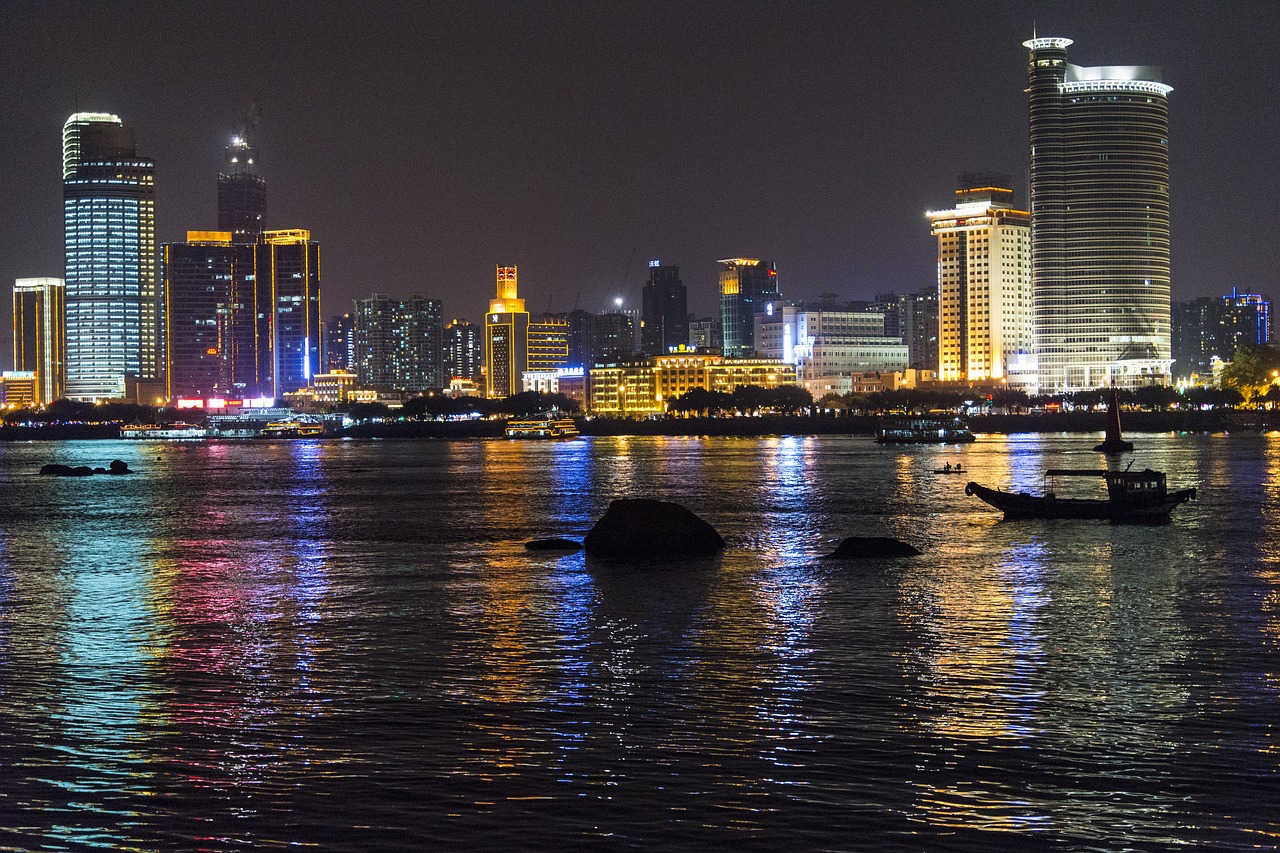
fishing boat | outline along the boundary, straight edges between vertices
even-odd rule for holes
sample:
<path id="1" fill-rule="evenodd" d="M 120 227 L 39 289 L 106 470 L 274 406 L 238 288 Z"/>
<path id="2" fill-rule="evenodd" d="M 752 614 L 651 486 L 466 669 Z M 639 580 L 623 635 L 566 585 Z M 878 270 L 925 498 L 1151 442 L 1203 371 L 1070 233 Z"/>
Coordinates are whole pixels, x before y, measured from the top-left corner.
<path id="1" fill-rule="evenodd" d="M 975 438 L 961 418 L 949 416 L 913 416 L 888 419 L 876 432 L 875 441 L 884 444 L 917 444 L 962 443 L 973 442 Z"/>
<path id="2" fill-rule="evenodd" d="M 1124 440 L 1121 432 L 1118 397 L 1117 390 L 1113 386 L 1109 390 L 1107 418 L 1104 441 L 1094 447 L 1095 451 L 1109 454 L 1132 451 L 1134 447 L 1132 442 Z"/>
<path id="3" fill-rule="evenodd" d="M 932 470 L 934 474 L 961 474 L 968 473 L 966 469 L 959 462 L 953 467 L 949 462 L 943 467 Z"/>
<path id="4" fill-rule="evenodd" d="M 1043 495 L 1009 492 L 989 488 L 972 481 L 966 484 L 965 494 L 975 496 L 1004 513 L 1004 519 L 1065 519 L 1108 520 L 1114 522 L 1166 522 L 1176 507 L 1196 497 L 1195 487 L 1168 492 L 1165 473 L 1146 469 L 1138 472 L 1083 469 L 1048 469 L 1045 474 L 1045 489 Z M 1106 482 L 1107 498 L 1059 497 L 1053 487 L 1056 478 L 1077 478 L 1100 478 Z"/>
<path id="5" fill-rule="evenodd" d="M 505 429 L 505 437 L 520 439 L 539 439 L 570 438 L 581 435 L 573 418 L 549 414 L 524 418 L 512 418 L 507 421 Z"/>

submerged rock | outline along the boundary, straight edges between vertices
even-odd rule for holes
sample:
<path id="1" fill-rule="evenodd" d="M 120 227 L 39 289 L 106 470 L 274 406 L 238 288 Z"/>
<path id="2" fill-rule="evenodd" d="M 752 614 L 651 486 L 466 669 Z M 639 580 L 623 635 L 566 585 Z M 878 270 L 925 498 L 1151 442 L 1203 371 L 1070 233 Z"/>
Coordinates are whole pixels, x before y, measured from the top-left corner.
<path id="1" fill-rule="evenodd" d="M 616 559 L 641 559 L 657 557 L 698 557 L 714 555 L 724 547 L 724 540 L 713 527 L 684 506 L 671 502 L 640 498 L 613 500 L 603 517 L 595 524 L 583 541 L 588 555 Z"/>
<path id="2" fill-rule="evenodd" d="M 553 537 L 552 538 L 534 539 L 525 543 L 525 549 L 536 551 L 575 551 L 583 549 L 582 543 L 572 539 Z"/>
<path id="3" fill-rule="evenodd" d="M 890 537 L 848 537 L 840 542 L 835 551 L 825 557 L 827 559 L 859 559 L 916 556 L 922 553 L 912 545 Z"/>

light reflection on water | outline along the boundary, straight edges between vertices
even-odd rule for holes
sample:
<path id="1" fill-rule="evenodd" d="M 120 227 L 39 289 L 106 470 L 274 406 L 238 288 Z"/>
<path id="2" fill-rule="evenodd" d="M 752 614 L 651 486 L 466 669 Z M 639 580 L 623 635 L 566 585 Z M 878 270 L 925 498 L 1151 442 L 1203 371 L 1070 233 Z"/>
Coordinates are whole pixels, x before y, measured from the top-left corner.
<path id="1" fill-rule="evenodd" d="M 283 442 L 237 445 L 93 443 L 0 446 L 0 480 L 11 499 L 0 507 L 0 800 L 0 847 L 198 848 L 314 844 L 330 849 L 508 848 L 613 845 L 664 848 L 988 849 L 1013 835 L 1095 849 L 1199 843 L 1230 850 L 1278 841 L 1275 734 L 1280 592 L 1280 436 L 1142 436 L 1136 463 L 1169 471 L 1172 488 L 1194 482 L 1202 496 L 1161 529 L 1053 522 L 1004 523 L 962 491 L 965 479 L 1038 491 L 1045 467 L 1099 468 L 1090 436 L 984 436 L 973 446 L 889 449 L 860 438 L 613 438 L 550 442 Z M 571 555 L 529 555 L 522 542 L 538 535 L 582 536 L 613 498 L 643 495 L 679 500 L 713 522 L 730 545 L 718 559 L 629 567 Z M 909 562 L 832 563 L 819 557 L 846 535 L 894 535 L 925 551 Z M 52 455 L 71 465 L 125 458 L 138 475 L 75 482 L 31 476 Z M 964 464 L 966 476 L 934 475 L 944 462 Z"/>

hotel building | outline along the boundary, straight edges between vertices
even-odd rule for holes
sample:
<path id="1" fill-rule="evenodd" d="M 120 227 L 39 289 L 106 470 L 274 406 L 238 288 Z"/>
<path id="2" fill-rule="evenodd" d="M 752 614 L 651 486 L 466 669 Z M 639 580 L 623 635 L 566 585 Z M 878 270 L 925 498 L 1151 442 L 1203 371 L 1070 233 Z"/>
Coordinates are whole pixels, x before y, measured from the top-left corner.
<path id="1" fill-rule="evenodd" d="M 528 366 L 528 335 L 530 320 L 524 301 L 517 296 L 517 266 L 496 266 L 496 296 L 490 303 L 485 326 L 485 361 L 487 366 L 485 396 L 491 398 L 502 398 L 514 395 L 522 390 L 522 377 Z"/>
<path id="2" fill-rule="evenodd" d="M 1080 67 L 1067 62 L 1067 38 L 1035 38 L 1023 43 L 1029 50 L 1030 178 L 1035 347 L 1037 351 L 1040 393 L 1053 393 L 1113 385 L 1130 388 L 1168 382 L 1170 371 L 1170 252 L 1168 96 L 1172 88 L 1162 83 L 1157 68 L 1136 66 Z"/>
<path id="3" fill-rule="evenodd" d="M 758 259 L 737 258 L 721 260 L 720 286 L 723 345 L 724 356 L 732 358 L 752 357 L 756 350 L 754 334 L 756 314 L 770 314 L 780 299 L 776 267 L 773 263 Z"/>
<path id="4" fill-rule="evenodd" d="M 590 368 L 587 396 L 590 410 L 594 414 L 624 417 L 662 414 L 672 400 L 695 388 L 728 393 L 740 386 L 753 385 L 769 389 L 797 383 L 795 367 L 775 359 L 755 358 L 727 358 L 721 355 L 690 352 L 678 352 Z"/>
<path id="5" fill-rule="evenodd" d="M 1014 208 L 1013 193 L 1006 176 L 965 175 L 956 191 L 955 209 L 928 212 L 932 233 L 938 239 L 938 376 L 943 381 L 965 381 L 982 383 L 1003 380 L 1008 376 L 1010 364 L 1029 358 L 1033 350 L 1033 312 L 1030 267 L 1031 230 L 1029 212 Z"/>
<path id="6" fill-rule="evenodd" d="M 32 402 L 37 405 L 47 404 L 64 396 L 66 331 L 65 326 L 65 283 L 60 278 L 24 278 L 15 280 L 13 299 L 14 372 L 31 373 L 33 381 Z"/>

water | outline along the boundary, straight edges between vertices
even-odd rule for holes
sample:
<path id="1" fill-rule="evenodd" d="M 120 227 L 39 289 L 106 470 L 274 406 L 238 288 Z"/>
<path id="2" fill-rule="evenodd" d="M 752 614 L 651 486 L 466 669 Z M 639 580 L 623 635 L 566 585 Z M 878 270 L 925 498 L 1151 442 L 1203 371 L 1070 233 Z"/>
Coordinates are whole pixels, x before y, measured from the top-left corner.
<path id="1" fill-rule="evenodd" d="M 1170 471 L 1170 486 L 1198 485 L 1200 496 L 1161 528 L 1055 521 L 1008 523 L 962 490 L 966 480 L 1038 490 L 1045 467 L 1097 467 L 1088 436 L 988 436 L 967 447 L 884 449 L 861 437 L 737 439 L 603 438 L 556 442 L 33 443 L 0 446 L 0 850 L 222 850 L 298 846 L 334 850 L 896 850 L 1273 848 L 1280 842 L 1280 435 L 1138 435 L 1137 465 Z M 720 559 L 629 567 L 524 552 L 529 537 L 584 534 L 614 496 L 677 499 L 717 526 L 729 544 Z M 925 551 L 911 560 L 832 564 L 817 558 L 846 535 L 896 535 Z M 103 465 L 115 457 L 130 463 L 134 477 L 50 478 L 35 475 L 43 462 Z M 933 475 L 948 460 L 970 469 L 963 477 Z"/>

